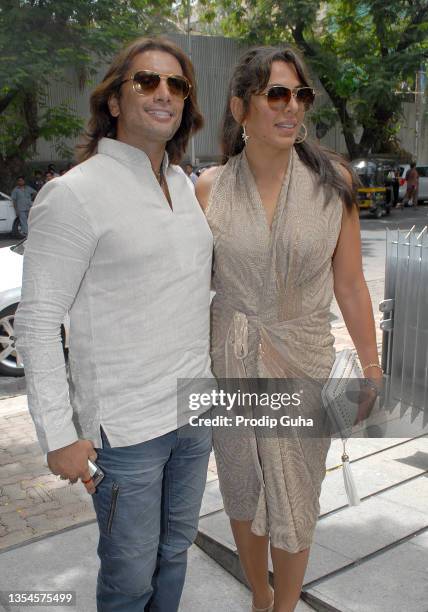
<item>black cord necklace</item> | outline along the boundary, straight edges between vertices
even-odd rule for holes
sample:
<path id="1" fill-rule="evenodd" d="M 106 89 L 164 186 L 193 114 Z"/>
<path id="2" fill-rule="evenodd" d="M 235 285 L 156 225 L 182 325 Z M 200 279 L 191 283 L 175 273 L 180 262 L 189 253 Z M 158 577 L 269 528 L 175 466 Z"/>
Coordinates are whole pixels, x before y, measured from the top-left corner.
<path id="1" fill-rule="evenodd" d="M 152 169 L 160 186 L 162 186 L 163 182 L 163 172 L 162 163 L 159 171 L 156 171 L 153 167 Z"/>

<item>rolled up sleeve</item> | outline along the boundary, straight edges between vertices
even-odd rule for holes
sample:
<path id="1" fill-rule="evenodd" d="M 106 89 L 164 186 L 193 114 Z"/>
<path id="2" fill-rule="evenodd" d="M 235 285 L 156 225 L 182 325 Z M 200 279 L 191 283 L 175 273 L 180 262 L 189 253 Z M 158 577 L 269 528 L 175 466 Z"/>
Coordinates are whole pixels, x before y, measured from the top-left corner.
<path id="1" fill-rule="evenodd" d="M 71 307 L 88 268 L 97 243 L 97 238 L 82 203 L 62 180 L 58 179 L 47 184 L 38 195 L 30 212 L 29 234 L 25 248 L 22 289 L 22 297 L 15 318 L 16 345 L 25 369 L 29 409 L 34 422 L 39 442 L 45 453 L 74 443 L 78 438 L 72 417 L 65 363 L 61 339 L 61 326 L 67 313 Z"/>

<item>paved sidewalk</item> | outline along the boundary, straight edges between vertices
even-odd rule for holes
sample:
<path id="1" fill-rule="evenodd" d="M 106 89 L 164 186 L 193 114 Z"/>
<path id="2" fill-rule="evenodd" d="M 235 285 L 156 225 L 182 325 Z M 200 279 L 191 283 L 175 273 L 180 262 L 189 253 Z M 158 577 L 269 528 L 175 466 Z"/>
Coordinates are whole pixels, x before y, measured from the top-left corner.
<path id="1" fill-rule="evenodd" d="M 333 441 L 327 460 L 327 474 L 322 488 L 320 517 L 316 529 L 304 582 L 302 598 L 319 612 L 428 612 L 428 437 L 413 439 L 353 439 L 348 442 L 347 449 L 352 459 L 352 469 L 361 500 L 360 506 L 348 507 L 343 483 L 342 470 L 336 468 L 341 454 L 341 441 Z M 216 510 L 213 499 L 215 491 L 211 490 L 212 512 L 200 520 L 197 544 L 208 554 L 239 580 L 241 576 L 238 558 L 228 519 L 223 510 L 220 497 Z"/>
<path id="2" fill-rule="evenodd" d="M 76 595 L 76 606 L 72 608 L 63 606 L 53 607 L 42 606 L 35 608 L 38 612 L 96 612 L 95 588 L 98 565 L 96 550 L 98 534 L 97 526 L 92 524 L 47 537 L 36 543 L 26 545 L 0 555 L 0 562 L 2 569 L 0 576 L 0 612 L 25 612 L 28 608 L 18 607 L 8 608 L 6 591 L 33 590 L 51 590 L 74 591 Z M 188 570 L 179 612 L 251 612 L 251 597 L 248 589 L 234 578 L 218 564 L 196 546 L 192 546 L 189 552 Z M 301 601 L 296 608 L 296 612 L 311 612 L 311 608 Z"/>
<path id="3" fill-rule="evenodd" d="M 13 398 L 0 400 L 0 550 L 7 548 L 33 538 L 62 529 L 71 525 L 93 519 L 94 515 L 91 500 L 81 483 L 72 486 L 51 474 L 37 441 L 33 424 L 28 412 L 26 395 Z"/>
<path id="4" fill-rule="evenodd" d="M 26 393 L 26 388 L 25 377 L 10 377 L 0 376 L 0 399 L 3 399 L 16 396 L 21 395 Z"/>
<path id="5" fill-rule="evenodd" d="M 316 530 L 302 596 L 308 602 L 300 601 L 295 612 L 309 612 L 310 608 L 322 612 L 427 612 L 428 586 L 426 571 L 428 563 L 428 437 L 412 440 L 352 440 L 349 448 L 353 463 L 354 474 L 362 500 L 361 505 L 353 508 L 346 507 L 341 470 L 336 469 L 340 455 L 340 441 L 333 442 L 327 463 L 327 474 L 321 497 L 321 515 Z M 0 612 L 11 612 L 25 608 L 9 608 L 5 591 L 40 590 L 76 591 L 77 597 L 76 612 L 95 612 L 95 584 L 98 562 L 96 551 L 98 531 L 96 522 L 87 525 L 74 527 L 0 552 Z M 250 612 L 250 594 L 240 581 L 239 564 L 228 520 L 223 510 L 218 480 L 212 479 L 206 486 L 197 543 L 190 551 L 188 572 L 180 612 Z M 42 607 L 40 612 L 48 612 L 50 608 Z"/>
<path id="6" fill-rule="evenodd" d="M 83 485 L 79 482 L 73 485 L 63 481 L 51 473 L 37 441 L 34 426 L 28 412 L 26 395 L 0 400 L 0 551 L 28 540 L 34 539 L 71 526 L 96 519 L 91 499 Z M 218 477 L 213 453 L 209 461 L 208 482 Z"/>

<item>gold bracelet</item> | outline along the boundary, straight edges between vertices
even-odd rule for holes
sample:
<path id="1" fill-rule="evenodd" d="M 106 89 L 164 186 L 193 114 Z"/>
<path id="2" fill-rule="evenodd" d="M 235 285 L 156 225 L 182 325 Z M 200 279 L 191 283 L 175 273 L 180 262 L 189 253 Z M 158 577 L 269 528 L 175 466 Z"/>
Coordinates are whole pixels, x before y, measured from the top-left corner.
<path id="1" fill-rule="evenodd" d="M 363 367 L 362 370 L 364 374 L 365 370 L 371 367 L 375 367 L 379 369 L 382 373 L 382 367 L 377 363 L 370 363 Z"/>

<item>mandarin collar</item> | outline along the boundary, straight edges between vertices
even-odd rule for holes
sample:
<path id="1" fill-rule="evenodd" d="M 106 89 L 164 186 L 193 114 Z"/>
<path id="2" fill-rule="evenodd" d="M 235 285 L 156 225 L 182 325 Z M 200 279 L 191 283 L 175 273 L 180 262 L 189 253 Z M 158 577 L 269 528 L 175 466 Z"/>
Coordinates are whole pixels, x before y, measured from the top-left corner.
<path id="1" fill-rule="evenodd" d="M 98 153 L 110 156 L 127 165 L 142 165 L 147 167 L 147 169 L 152 170 L 151 162 L 147 154 L 143 150 L 118 140 L 106 137 L 103 137 L 98 144 Z M 165 173 L 169 165 L 169 160 L 167 152 L 165 151 L 162 163 L 163 172 Z"/>

